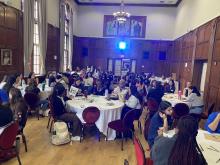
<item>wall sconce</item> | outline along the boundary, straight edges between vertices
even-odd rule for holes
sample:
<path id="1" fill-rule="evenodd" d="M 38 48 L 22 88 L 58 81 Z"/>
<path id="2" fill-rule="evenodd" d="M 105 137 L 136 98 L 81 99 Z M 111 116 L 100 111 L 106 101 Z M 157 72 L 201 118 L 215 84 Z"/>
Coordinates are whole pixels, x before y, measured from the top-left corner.
<path id="1" fill-rule="evenodd" d="M 215 60 L 213 64 L 216 66 L 217 64 L 217 62 Z"/>
<path id="2" fill-rule="evenodd" d="M 188 67 L 188 63 L 186 61 L 185 66 L 186 69 Z"/>
<path id="3" fill-rule="evenodd" d="M 54 60 L 57 60 L 57 56 L 55 54 L 54 56 Z"/>
<path id="4" fill-rule="evenodd" d="M 140 66 L 143 68 L 144 68 L 144 65 Z"/>

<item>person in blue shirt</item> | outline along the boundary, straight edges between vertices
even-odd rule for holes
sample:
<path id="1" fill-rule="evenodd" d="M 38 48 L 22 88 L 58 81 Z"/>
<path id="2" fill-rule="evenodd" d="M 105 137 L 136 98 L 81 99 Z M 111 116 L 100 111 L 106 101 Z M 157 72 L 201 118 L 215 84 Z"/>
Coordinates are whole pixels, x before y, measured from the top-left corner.
<path id="1" fill-rule="evenodd" d="M 172 125 L 172 121 L 171 116 L 173 112 L 171 103 L 170 103 L 166 101 L 162 101 L 159 106 L 158 110 L 159 111 L 155 113 L 151 120 L 148 131 L 148 136 L 147 140 L 150 148 L 152 148 L 153 144 L 154 144 L 154 140 L 158 135 L 158 130 L 163 129 L 163 131 L 167 131 L 170 126 Z"/>
<path id="2" fill-rule="evenodd" d="M 213 133 L 220 133 L 220 112 L 214 112 L 210 114 L 205 125 L 205 128 L 208 132 Z"/>
<path id="3" fill-rule="evenodd" d="M 3 105 L 10 103 L 9 102 L 9 97 L 6 91 L 2 89 L 0 89 L 0 98 Z"/>

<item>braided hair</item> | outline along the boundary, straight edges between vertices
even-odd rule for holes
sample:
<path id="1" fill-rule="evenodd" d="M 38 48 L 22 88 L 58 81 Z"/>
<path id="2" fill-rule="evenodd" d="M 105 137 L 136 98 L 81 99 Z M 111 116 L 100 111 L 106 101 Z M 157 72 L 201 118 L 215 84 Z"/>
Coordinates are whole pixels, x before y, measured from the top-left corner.
<path id="1" fill-rule="evenodd" d="M 186 115 L 188 116 L 183 116 L 179 121 L 177 127 L 178 129 L 177 138 L 170 155 L 168 160 L 168 164 L 171 165 L 197 165 L 206 165 L 207 163 L 197 143 L 196 138 L 196 137 L 198 133 L 198 123 L 192 116 Z"/>

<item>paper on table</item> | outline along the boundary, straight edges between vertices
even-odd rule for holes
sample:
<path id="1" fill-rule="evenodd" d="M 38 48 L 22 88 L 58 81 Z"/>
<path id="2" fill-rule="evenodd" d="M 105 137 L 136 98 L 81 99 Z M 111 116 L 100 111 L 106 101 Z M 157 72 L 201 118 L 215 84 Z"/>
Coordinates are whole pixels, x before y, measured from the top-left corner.
<path id="1" fill-rule="evenodd" d="M 215 141 L 216 142 L 220 142 L 220 135 L 212 134 L 210 134 L 204 133 L 205 138 L 208 140 Z"/>

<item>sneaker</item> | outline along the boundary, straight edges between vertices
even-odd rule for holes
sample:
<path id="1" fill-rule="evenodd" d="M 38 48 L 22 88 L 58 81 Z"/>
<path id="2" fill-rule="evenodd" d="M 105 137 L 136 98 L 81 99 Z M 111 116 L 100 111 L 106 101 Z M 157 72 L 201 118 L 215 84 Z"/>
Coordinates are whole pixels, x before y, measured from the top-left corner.
<path id="1" fill-rule="evenodd" d="M 75 136 L 73 137 L 72 135 L 71 140 L 74 141 L 80 141 L 80 136 Z"/>

